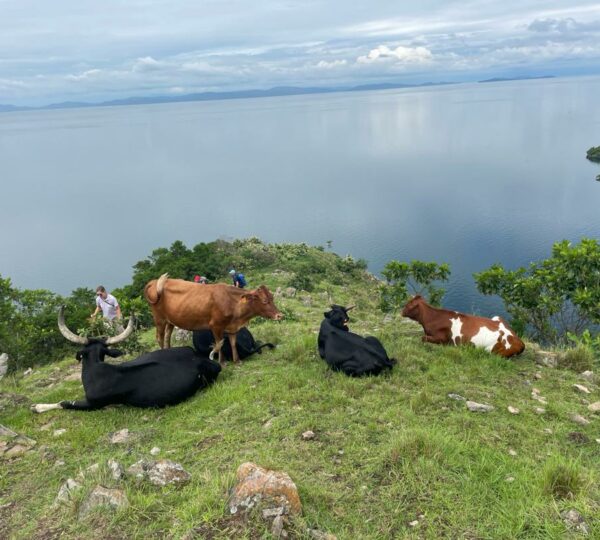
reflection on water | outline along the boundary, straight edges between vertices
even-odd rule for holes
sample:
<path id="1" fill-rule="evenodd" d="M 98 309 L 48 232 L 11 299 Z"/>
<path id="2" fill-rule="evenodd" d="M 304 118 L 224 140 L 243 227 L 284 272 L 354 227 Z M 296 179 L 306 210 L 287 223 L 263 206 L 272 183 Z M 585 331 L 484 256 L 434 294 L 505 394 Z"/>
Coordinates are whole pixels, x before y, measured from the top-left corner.
<path id="1" fill-rule="evenodd" d="M 593 180 L 600 170 L 585 160 L 586 148 L 600 143 L 600 111 L 596 106 L 600 78 L 572 78 L 229 101 L 0 114 L 0 172 L 3 182 L 3 210 L 0 216 L 2 261 L 0 272 L 22 288 L 48 288 L 65 294 L 78 286 L 103 283 L 112 288 L 130 281 L 132 265 L 155 249 L 180 239 L 190 246 L 200 241 L 256 235 L 268 241 L 302 241 L 322 245 L 332 239 L 335 252 L 366 258 L 375 273 L 390 259 L 449 262 L 453 277 L 444 303 L 450 307 L 487 314 L 498 311 L 498 301 L 479 296 L 471 275 L 498 261 L 511 268 L 548 256 L 553 242 L 565 238 L 576 241 L 583 236 L 600 236 L 600 185 Z"/>

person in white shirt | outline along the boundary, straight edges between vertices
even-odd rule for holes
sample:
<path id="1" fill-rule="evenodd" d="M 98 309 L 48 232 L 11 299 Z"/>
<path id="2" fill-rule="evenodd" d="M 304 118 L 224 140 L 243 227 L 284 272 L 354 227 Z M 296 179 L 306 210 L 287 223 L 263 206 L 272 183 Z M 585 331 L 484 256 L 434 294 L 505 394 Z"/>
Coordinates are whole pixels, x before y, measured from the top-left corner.
<path id="1" fill-rule="evenodd" d="M 91 317 L 94 318 L 102 310 L 103 317 L 111 321 L 116 318 L 121 320 L 122 316 L 120 307 L 116 298 L 107 292 L 104 286 L 101 285 L 96 288 L 96 309 Z"/>

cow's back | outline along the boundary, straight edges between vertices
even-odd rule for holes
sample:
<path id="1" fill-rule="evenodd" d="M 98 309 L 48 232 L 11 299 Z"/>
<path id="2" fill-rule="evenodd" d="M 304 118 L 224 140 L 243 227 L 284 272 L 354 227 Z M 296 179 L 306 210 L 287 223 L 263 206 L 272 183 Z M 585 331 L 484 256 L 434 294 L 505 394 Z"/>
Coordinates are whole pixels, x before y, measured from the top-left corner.
<path id="1" fill-rule="evenodd" d="M 239 300 L 236 296 L 241 296 L 234 287 L 223 284 L 205 284 L 201 285 L 183 280 L 175 279 L 168 279 L 165 283 L 157 303 L 151 305 L 152 310 L 161 318 L 178 327 L 190 330 L 207 328 L 217 320 L 226 320 L 232 316 L 235 305 Z M 149 294 L 153 294 L 150 289 Z"/>

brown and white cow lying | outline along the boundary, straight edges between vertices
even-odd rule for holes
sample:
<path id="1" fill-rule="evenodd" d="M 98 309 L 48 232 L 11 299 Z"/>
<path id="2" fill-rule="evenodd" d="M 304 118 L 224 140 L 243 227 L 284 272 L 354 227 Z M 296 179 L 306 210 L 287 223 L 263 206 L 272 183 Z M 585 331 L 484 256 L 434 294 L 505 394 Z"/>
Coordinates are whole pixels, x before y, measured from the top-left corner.
<path id="1" fill-rule="evenodd" d="M 417 295 L 407 303 L 402 312 L 402 316 L 410 318 L 420 323 L 425 332 L 422 341 L 431 343 L 460 345 L 469 343 L 504 357 L 509 357 L 520 354 L 525 348 L 524 343 L 501 317 L 487 318 L 464 314 L 456 311 L 435 308 L 426 303 L 421 296 Z"/>

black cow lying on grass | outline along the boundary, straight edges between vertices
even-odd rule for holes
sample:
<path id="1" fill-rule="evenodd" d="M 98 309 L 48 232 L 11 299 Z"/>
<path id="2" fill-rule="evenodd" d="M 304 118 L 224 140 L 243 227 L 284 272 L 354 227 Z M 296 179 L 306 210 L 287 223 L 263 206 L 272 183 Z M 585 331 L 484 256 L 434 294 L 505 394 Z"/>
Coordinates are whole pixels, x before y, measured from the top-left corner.
<path id="1" fill-rule="evenodd" d="M 331 311 L 324 313 L 325 318 L 321 324 L 318 339 L 318 346 L 319 354 L 334 371 L 341 371 L 350 376 L 375 375 L 386 369 L 391 369 L 396 363 L 396 359 L 390 359 L 385 350 L 378 339 L 371 336 L 363 337 L 349 331 L 346 323 L 349 322 L 348 312 L 353 306 L 347 308 L 337 305 L 331 305 Z"/>
<path id="2" fill-rule="evenodd" d="M 246 327 L 242 327 L 237 333 L 236 342 L 236 348 L 240 359 L 244 359 L 255 353 L 262 354 L 262 348 L 267 347 L 271 349 L 275 348 L 275 344 L 256 342 L 251 333 Z M 214 335 L 210 329 L 198 330 L 193 331 L 193 345 L 197 352 L 203 355 L 209 355 L 213 348 L 215 343 Z M 232 360 L 232 350 L 229 340 L 226 339 L 223 344 L 222 351 L 227 360 Z"/>
<path id="3" fill-rule="evenodd" d="M 66 326 L 64 320 L 64 307 L 60 308 L 58 319 L 59 328 L 64 337 L 70 341 L 83 345 L 83 349 L 77 352 L 76 358 L 82 362 L 82 380 L 86 398 L 78 401 L 63 401 L 53 404 L 35 404 L 30 408 L 35 412 L 40 413 L 55 409 L 94 410 L 113 404 L 123 404 L 139 407 L 159 407 L 176 404 L 192 396 L 199 390 L 214 382 L 221 370 L 220 365 L 199 354 L 190 347 L 183 347 L 159 350 L 145 354 L 134 360 L 115 365 L 104 362 L 105 356 L 118 357 L 122 352 L 108 347 L 126 339 L 132 333 L 134 325 L 132 316 L 127 327 L 119 336 L 103 339 L 81 337 L 71 332 Z"/>

